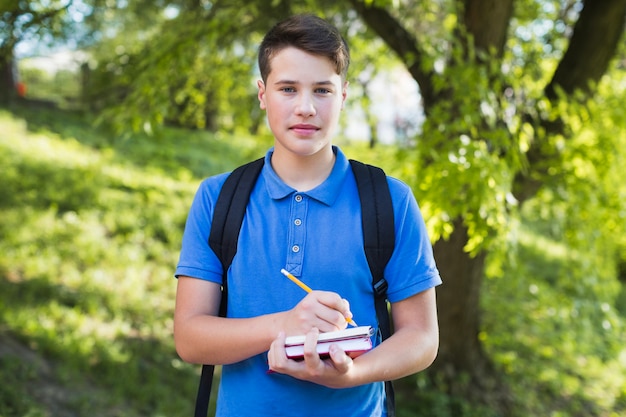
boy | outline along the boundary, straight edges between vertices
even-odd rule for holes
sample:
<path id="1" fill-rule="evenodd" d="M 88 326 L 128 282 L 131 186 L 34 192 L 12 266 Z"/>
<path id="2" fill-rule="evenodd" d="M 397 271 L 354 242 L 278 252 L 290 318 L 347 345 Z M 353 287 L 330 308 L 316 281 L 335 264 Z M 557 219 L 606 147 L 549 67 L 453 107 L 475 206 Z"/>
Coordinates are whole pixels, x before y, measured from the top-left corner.
<path id="1" fill-rule="evenodd" d="M 335 345 L 324 361 L 314 351 L 318 333 L 345 329 L 347 317 L 363 325 L 377 326 L 371 275 L 364 253 L 358 192 L 348 159 L 331 143 L 347 93 L 346 73 L 349 63 L 349 50 L 338 30 L 320 18 L 306 14 L 282 21 L 268 32 L 259 48 L 259 64 L 262 80 L 258 81 L 258 98 L 275 138 L 274 147 L 267 152 L 264 166 L 252 192 L 239 237 L 238 251 L 228 272 L 228 317 L 218 317 L 223 267 L 207 243 L 215 201 L 228 173 L 206 179 L 200 186 L 189 213 L 176 274 L 178 281 L 173 335 L 179 355 L 187 362 L 224 365 L 217 402 L 217 416 L 378 416 L 386 414 L 383 382 L 423 370 L 433 362 L 438 348 L 438 330 L 434 287 L 441 282 L 420 212 L 410 189 L 398 180 L 388 178 L 394 208 L 396 241 L 393 255 L 385 270 L 394 325 L 394 335 L 367 353 L 352 359 Z M 304 361 L 287 359 L 284 347 L 285 336 L 306 334 Z M 280 273 L 283 267 L 315 290 L 307 294 Z"/>

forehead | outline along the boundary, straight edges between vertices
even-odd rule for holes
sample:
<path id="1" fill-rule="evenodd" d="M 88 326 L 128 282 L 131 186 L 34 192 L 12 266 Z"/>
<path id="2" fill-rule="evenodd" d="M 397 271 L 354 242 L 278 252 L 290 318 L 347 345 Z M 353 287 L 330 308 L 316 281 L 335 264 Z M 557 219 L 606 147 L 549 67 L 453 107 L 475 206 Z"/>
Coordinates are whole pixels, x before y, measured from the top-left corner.
<path id="1" fill-rule="evenodd" d="M 324 56 L 312 54 L 294 47 L 287 47 L 274 54 L 270 61 L 270 72 L 267 79 L 289 79 L 294 81 L 312 78 L 318 81 L 340 81 L 340 76 L 336 71 L 335 67 L 330 59 Z"/>

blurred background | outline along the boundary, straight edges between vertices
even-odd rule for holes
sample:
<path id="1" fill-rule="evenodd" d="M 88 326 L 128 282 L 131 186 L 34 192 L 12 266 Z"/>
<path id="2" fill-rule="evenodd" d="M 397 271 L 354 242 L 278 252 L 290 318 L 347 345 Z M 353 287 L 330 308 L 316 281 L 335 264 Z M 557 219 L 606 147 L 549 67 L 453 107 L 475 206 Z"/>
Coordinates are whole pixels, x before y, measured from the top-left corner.
<path id="1" fill-rule="evenodd" d="M 172 329 L 176 264 L 187 211 L 200 180 L 263 155 L 273 141 L 256 97 L 256 49 L 264 33 L 278 21 L 294 13 L 314 13 L 333 21 L 350 43 L 352 58 L 348 100 L 336 142 L 350 157 L 378 165 L 411 186 L 424 214 L 444 283 L 437 291 L 442 344 L 436 362 L 425 372 L 396 382 L 399 417 L 579 416 L 618 417 L 626 414 L 626 190 L 623 179 L 626 162 L 626 0 L 440 0 L 260 1 L 156 0 L 0 0 L 0 411 L 0 416 L 187 416 L 192 414 L 200 367 L 183 363 L 173 350 Z"/>

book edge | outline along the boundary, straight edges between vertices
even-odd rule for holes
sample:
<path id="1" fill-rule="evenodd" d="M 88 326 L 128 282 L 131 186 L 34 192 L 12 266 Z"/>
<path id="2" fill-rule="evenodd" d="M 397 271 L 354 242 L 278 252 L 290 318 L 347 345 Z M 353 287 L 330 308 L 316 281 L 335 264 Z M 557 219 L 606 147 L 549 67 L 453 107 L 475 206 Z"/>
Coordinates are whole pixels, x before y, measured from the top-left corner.
<path id="1" fill-rule="evenodd" d="M 361 326 L 354 328 L 348 328 L 339 331 L 322 333 L 318 336 L 318 343 L 329 342 L 334 342 L 344 340 L 366 337 L 371 337 L 373 334 L 373 330 L 371 326 Z M 302 335 L 295 336 L 290 336 L 285 339 L 285 346 L 294 346 L 303 344 L 306 336 Z"/>

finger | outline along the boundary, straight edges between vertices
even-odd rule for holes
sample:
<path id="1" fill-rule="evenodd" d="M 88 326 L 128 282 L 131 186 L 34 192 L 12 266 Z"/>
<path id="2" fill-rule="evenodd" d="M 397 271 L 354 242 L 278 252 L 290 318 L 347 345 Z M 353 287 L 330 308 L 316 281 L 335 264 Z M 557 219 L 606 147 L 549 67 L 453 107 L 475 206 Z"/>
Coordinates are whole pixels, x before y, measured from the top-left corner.
<path id="1" fill-rule="evenodd" d="M 329 347 L 329 352 L 333 365 L 338 372 L 342 373 L 346 373 L 352 365 L 352 358 L 345 353 L 338 345 L 334 344 Z"/>
<path id="2" fill-rule="evenodd" d="M 350 304 L 348 300 L 344 299 L 343 300 L 345 305 L 344 316 L 346 320 L 346 322 L 348 322 L 355 326 L 356 326 L 356 323 L 351 319 L 353 319 L 353 315 L 350 309 Z"/>
<path id="3" fill-rule="evenodd" d="M 325 305 L 331 309 L 338 311 L 344 318 L 351 318 L 352 314 L 348 300 L 341 298 L 338 294 L 334 293 L 326 293 L 320 301 L 320 302 Z"/>
<path id="4" fill-rule="evenodd" d="M 324 307 L 324 309 L 319 311 L 317 316 L 319 320 L 317 326 L 321 332 L 327 332 L 341 330 L 347 328 L 347 320 L 345 316 L 340 312 Z"/>
<path id="5" fill-rule="evenodd" d="M 338 293 L 327 291 L 315 291 L 318 302 L 330 308 L 339 311 L 347 310 L 346 309 L 345 299 L 341 298 Z"/>
<path id="6" fill-rule="evenodd" d="M 306 335 L 304 345 L 304 359 L 306 367 L 310 370 L 314 370 L 319 368 L 321 360 L 317 351 L 317 343 L 319 335 L 319 329 L 313 327 Z"/>
<path id="7" fill-rule="evenodd" d="M 280 331 L 276 339 L 272 343 L 268 352 L 268 363 L 269 369 L 273 371 L 277 371 L 285 366 L 286 357 L 285 346 L 285 333 Z"/>
<path id="8" fill-rule="evenodd" d="M 352 313 L 350 310 L 348 302 L 337 294 L 332 292 L 324 292 L 320 291 L 318 295 L 318 302 L 327 308 L 318 312 L 318 317 L 329 324 L 332 328 L 327 328 L 327 326 L 320 326 L 320 330 L 324 332 L 346 329 L 347 324 L 346 320 L 352 318 Z"/>
<path id="9" fill-rule="evenodd" d="M 342 314 L 335 309 L 328 307 L 327 304 L 333 297 L 332 293 L 323 294 L 323 292 L 314 291 L 301 300 L 296 307 L 293 312 L 292 318 L 286 326 L 289 335 L 296 334 L 306 334 L 312 327 L 316 327 L 323 332 L 338 330 L 342 329 Z"/>

